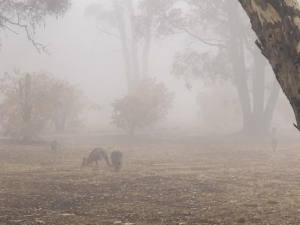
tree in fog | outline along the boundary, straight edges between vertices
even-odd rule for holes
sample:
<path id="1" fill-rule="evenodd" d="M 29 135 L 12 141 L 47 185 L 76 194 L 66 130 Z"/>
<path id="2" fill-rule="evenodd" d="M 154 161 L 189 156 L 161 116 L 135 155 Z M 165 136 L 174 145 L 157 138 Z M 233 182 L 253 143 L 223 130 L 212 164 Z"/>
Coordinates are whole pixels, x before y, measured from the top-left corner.
<path id="1" fill-rule="evenodd" d="M 47 51 L 44 45 L 35 41 L 34 36 L 35 31 L 37 26 L 45 26 L 46 20 L 48 16 L 54 16 L 56 17 L 63 16 L 68 9 L 70 8 L 71 4 L 71 0 L 2 0 L 0 3 L 0 28 L 4 31 L 8 31 L 17 34 L 21 32 L 25 31 L 27 37 L 38 51 Z"/>
<path id="2" fill-rule="evenodd" d="M 54 109 L 51 121 L 54 125 L 56 132 L 63 132 L 69 127 L 79 128 L 84 126 L 82 117 L 80 117 L 83 113 L 85 109 L 90 109 L 100 111 L 101 107 L 97 104 L 90 101 L 85 95 L 83 91 L 76 85 L 72 85 L 66 82 L 65 84 L 66 88 L 59 98 L 59 105 Z"/>
<path id="3" fill-rule="evenodd" d="M 151 8 L 140 7 L 140 0 L 107 0 L 97 3 L 91 4 L 86 10 L 86 15 L 94 17 L 97 22 L 97 28 L 101 34 L 105 34 L 117 39 L 121 43 L 125 64 L 125 71 L 128 87 L 128 92 L 132 92 L 141 78 L 147 78 L 149 74 L 149 70 L 148 66 L 151 41 L 152 17 L 153 13 Z M 140 58 L 142 58 L 142 63 L 140 63 Z"/>
<path id="4" fill-rule="evenodd" d="M 214 130 L 223 131 L 234 130 L 239 129 L 242 119 L 242 115 L 238 97 L 235 90 L 233 89 L 231 84 L 219 84 L 214 87 L 209 88 L 202 92 L 198 94 L 197 99 L 200 109 L 198 113 L 201 123 L 201 127 L 205 130 Z M 214 100 L 212 102 L 212 95 Z"/>
<path id="5" fill-rule="evenodd" d="M 34 138 L 38 137 L 45 128 L 50 119 L 54 109 L 59 106 L 59 100 L 65 89 L 67 88 L 64 82 L 54 78 L 50 75 L 45 73 L 21 74 L 19 70 L 15 70 L 16 76 L 12 76 L 7 73 L 5 73 L 4 77 L 0 79 L 0 92 L 4 95 L 4 99 L 0 106 L 0 123 L 3 127 L 6 135 L 22 138 L 24 142 L 28 143 Z"/>
<path id="6" fill-rule="evenodd" d="M 66 126 L 78 126 L 81 122 L 80 116 L 86 108 L 96 110 L 100 110 L 100 106 L 88 100 L 84 93 L 78 86 L 70 84 L 69 82 L 63 79 L 59 79 L 48 73 L 43 72 L 30 74 L 22 74 L 19 69 L 15 69 L 15 76 L 5 73 L 4 77 L 0 79 L 0 92 L 4 95 L 4 99 L 0 106 L 0 123 L 4 129 L 5 134 L 8 136 L 22 138 L 25 142 L 29 142 L 34 138 L 38 138 L 40 134 L 44 131 L 48 124 L 54 123 L 56 131 L 63 132 Z"/>
<path id="7" fill-rule="evenodd" d="M 124 97 L 115 101 L 112 105 L 113 107 L 112 124 L 120 128 L 126 130 L 132 137 L 137 129 L 142 129 L 146 127 L 152 127 L 156 123 L 166 117 L 168 110 L 172 107 L 172 103 L 174 98 L 174 94 L 169 92 L 165 85 L 157 82 L 154 78 L 143 78 L 136 87 L 135 90 Z"/>
<path id="8" fill-rule="evenodd" d="M 265 2 L 266 1 L 261 1 L 239 0 L 242 6 L 247 13 L 253 28 L 258 38 L 257 42 L 256 42 L 262 53 L 269 61 L 275 73 L 276 77 L 289 101 L 294 111 L 299 131 L 300 121 L 300 86 L 299 77 L 300 63 L 299 59 L 300 55 L 300 46 L 299 42 L 300 32 L 300 7 L 297 0 L 293 0 L 285 1 L 277 0 Z"/>
<path id="9" fill-rule="evenodd" d="M 271 122 L 279 91 L 279 86 L 275 78 L 270 84 L 266 82 L 266 61 L 255 47 L 253 43 L 254 38 L 249 23 L 245 17 L 244 13 L 238 6 L 237 1 L 226 0 L 221 1 L 188 0 L 166 1 L 162 2 L 158 0 L 152 2 L 160 8 L 162 4 L 165 9 L 156 14 L 154 22 L 159 35 L 170 35 L 178 33 L 184 33 L 189 35 L 190 39 L 188 47 L 182 52 L 176 54 L 174 59 L 173 68 L 173 73 L 178 76 L 184 76 L 189 87 L 195 78 L 200 78 L 206 81 L 211 80 L 215 82 L 219 80 L 231 82 L 236 87 L 239 98 L 243 116 L 243 131 L 253 134 L 260 132 L 267 132 Z M 210 52 L 203 52 L 196 44 L 200 42 L 212 47 Z"/>

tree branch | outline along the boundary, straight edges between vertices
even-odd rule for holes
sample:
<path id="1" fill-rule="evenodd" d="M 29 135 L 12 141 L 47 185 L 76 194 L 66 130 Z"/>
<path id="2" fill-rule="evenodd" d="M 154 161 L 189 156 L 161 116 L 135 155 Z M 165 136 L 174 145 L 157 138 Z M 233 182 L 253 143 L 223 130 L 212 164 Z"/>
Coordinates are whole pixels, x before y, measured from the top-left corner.
<path id="1" fill-rule="evenodd" d="M 117 35 L 107 31 L 107 30 L 102 29 L 98 27 L 97 28 L 98 30 L 103 33 L 114 37 L 118 39 L 121 39 L 121 37 Z"/>
<path id="2" fill-rule="evenodd" d="M 71 4 L 70 0 L 63 0 L 57 1 L 53 3 L 49 1 L 30 1 L 8 0 L 0 0 L 0 25 L 2 29 L 6 29 L 15 34 L 19 34 L 14 27 L 25 30 L 28 39 L 33 45 L 37 50 L 40 54 L 42 50 L 43 51 L 48 54 L 47 45 L 46 46 L 35 41 L 33 37 L 34 31 L 35 33 L 36 26 L 45 24 L 45 20 L 48 15 L 53 16 L 63 15 L 67 10 Z"/>

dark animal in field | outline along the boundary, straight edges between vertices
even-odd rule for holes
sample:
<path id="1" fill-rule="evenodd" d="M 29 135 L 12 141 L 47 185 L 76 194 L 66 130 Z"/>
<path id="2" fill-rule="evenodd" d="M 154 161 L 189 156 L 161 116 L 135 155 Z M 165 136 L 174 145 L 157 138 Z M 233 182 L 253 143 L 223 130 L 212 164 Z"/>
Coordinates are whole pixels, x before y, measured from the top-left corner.
<path id="1" fill-rule="evenodd" d="M 104 158 L 108 166 L 110 166 L 111 165 L 109 161 L 108 157 L 104 149 L 100 148 L 97 148 L 93 150 L 87 158 L 85 156 L 83 159 L 82 163 L 82 167 L 86 166 L 90 166 L 93 162 L 96 162 L 96 166 L 98 166 L 98 161 L 100 161 L 102 163 L 101 159 Z"/>
<path id="2" fill-rule="evenodd" d="M 276 131 L 277 128 L 276 127 L 272 127 L 272 136 L 271 145 L 273 149 L 273 151 L 276 151 L 277 147 L 277 144 Z"/>
<path id="3" fill-rule="evenodd" d="M 122 166 L 123 153 L 119 151 L 113 151 L 111 154 L 111 164 L 114 170 L 116 171 L 120 171 L 120 170 Z"/>
<path id="4" fill-rule="evenodd" d="M 53 139 L 50 143 L 50 146 L 52 151 L 57 151 L 57 150 L 59 146 L 58 141 L 54 139 L 54 141 Z"/>

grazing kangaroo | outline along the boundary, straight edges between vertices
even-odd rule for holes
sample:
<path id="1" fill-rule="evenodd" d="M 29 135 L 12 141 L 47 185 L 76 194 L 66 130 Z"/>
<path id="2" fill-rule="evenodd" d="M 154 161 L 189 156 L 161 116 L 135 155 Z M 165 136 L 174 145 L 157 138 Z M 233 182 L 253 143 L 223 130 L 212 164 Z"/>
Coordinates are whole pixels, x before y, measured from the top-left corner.
<path id="1" fill-rule="evenodd" d="M 52 151 L 56 151 L 57 150 L 59 146 L 58 141 L 54 139 L 54 141 L 53 139 L 50 143 L 50 146 Z"/>
<path id="2" fill-rule="evenodd" d="M 111 154 L 111 160 L 113 169 L 115 169 L 115 171 L 120 171 L 121 167 L 122 167 L 122 163 L 123 153 L 119 151 L 113 151 Z"/>
<path id="3" fill-rule="evenodd" d="M 272 136 L 271 145 L 273 149 L 273 151 L 276 151 L 277 147 L 277 143 L 276 132 L 277 127 L 272 127 Z"/>
<path id="4" fill-rule="evenodd" d="M 110 166 L 111 165 L 109 161 L 108 157 L 104 149 L 100 148 L 97 148 L 93 150 L 87 158 L 85 156 L 83 159 L 82 163 L 82 167 L 91 165 L 94 162 L 96 162 L 96 166 L 98 166 L 98 159 L 101 163 L 102 156 L 104 158 L 108 166 Z"/>

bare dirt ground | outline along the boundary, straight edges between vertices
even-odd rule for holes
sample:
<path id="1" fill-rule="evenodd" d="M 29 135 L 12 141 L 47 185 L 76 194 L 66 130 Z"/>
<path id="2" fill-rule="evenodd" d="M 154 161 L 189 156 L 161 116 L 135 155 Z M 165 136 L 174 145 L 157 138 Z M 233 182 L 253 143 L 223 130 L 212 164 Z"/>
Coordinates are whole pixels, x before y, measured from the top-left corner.
<path id="1" fill-rule="evenodd" d="M 123 141 L 107 140 L 103 138 L 76 137 L 62 140 L 59 152 L 55 154 L 50 152 L 48 146 L 32 146 L 0 145 L 0 224 L 86 224 L 142 224 L 277 224 L 300 224 L 300 149 L 297 145 L 279 146 L 278 152 L 273 152 L 268 144 L 253 145 L 233 144 L 217 144 L 196 142 L 192 143 L 177 141 Z M 84 168 L 80 167 L 82 157 L 87 155 L 95 147 L 109 147 L 120 149 L 124 154 L 124 165 L 122 171 L 118 173 L 110 171 L 105 164 L 96 167 Z"/>

